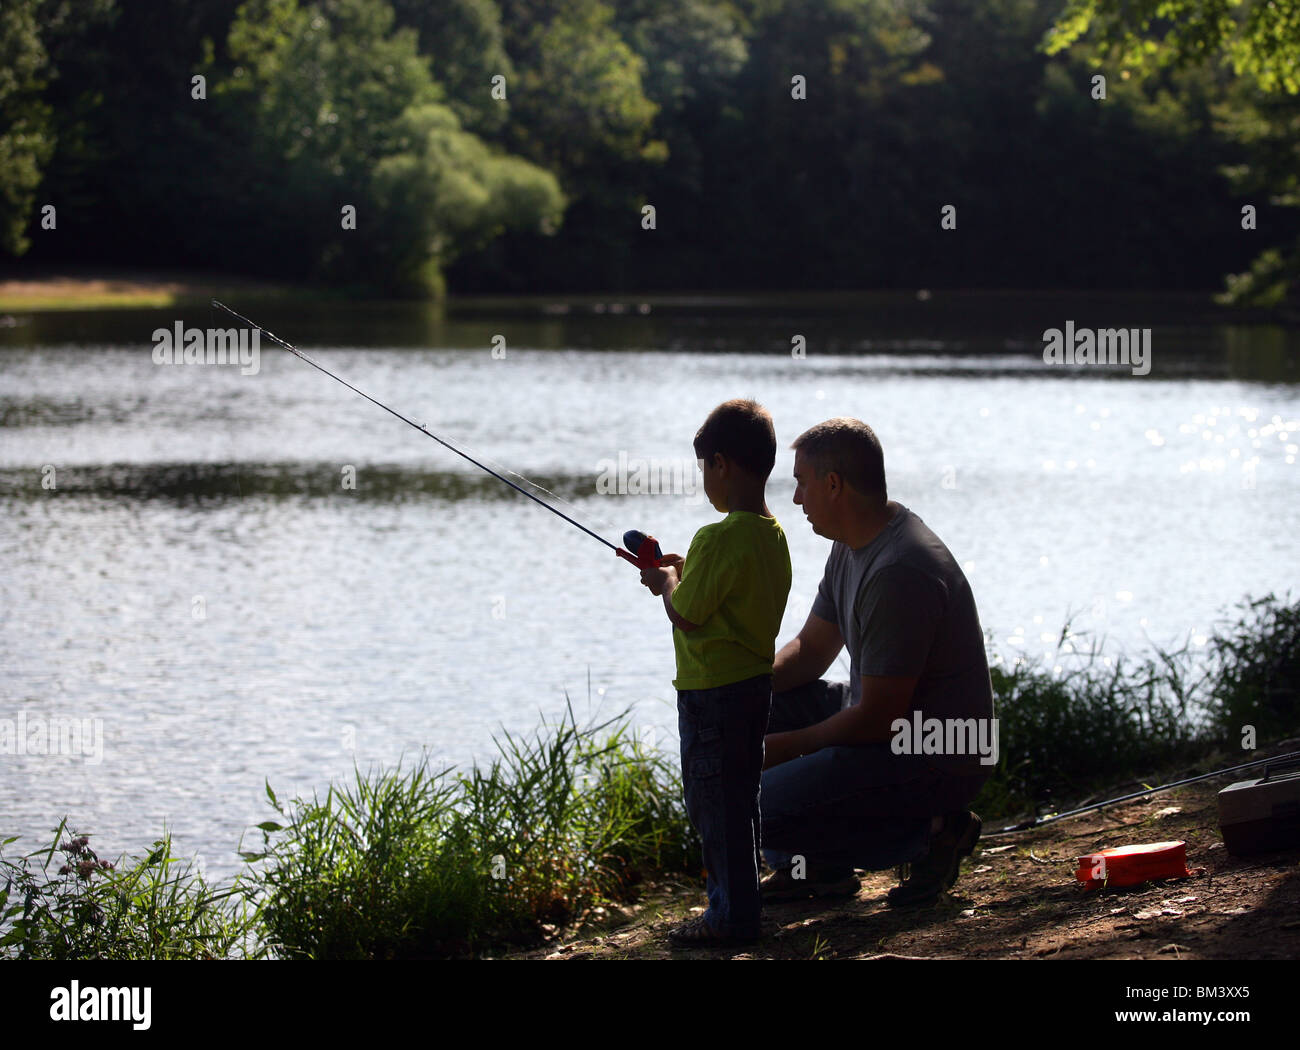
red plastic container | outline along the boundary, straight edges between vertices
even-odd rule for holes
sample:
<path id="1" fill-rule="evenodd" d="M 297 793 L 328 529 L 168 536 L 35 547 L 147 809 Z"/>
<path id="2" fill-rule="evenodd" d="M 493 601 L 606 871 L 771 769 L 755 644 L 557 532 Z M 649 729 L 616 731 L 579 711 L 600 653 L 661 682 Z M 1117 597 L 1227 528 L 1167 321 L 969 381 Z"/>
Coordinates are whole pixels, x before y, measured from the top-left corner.
<path id="1" fill-rule="evenodd" d="M 1186 843 L 1181 841 L 1131 845 L 1107 849 L 1079 858 L 1075 878 L 1090 889 L 1106 886 L 1117 887 L 1136 885 L 1148 880 L 1185 878 L 1192 876 L 1186 865 Z"/>

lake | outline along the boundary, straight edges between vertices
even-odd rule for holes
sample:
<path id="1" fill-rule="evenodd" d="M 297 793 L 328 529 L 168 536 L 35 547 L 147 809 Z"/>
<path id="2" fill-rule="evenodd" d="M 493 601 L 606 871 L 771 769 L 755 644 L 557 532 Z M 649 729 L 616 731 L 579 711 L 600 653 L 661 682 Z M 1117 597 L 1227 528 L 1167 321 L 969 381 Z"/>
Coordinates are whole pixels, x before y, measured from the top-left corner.
<path id="1" fill-rule="evenodd" d="M 264 780 L 283 798 L 350 777 L 354 766 L 393 765 L 428 750 L 437 766 L 490 758 L 494 733 L 528 731 L 572 705 L 581 720 L 630 710 L 659 747 L 676 747 L 672 644 L 661 606 L 609 549 L 263 338 L 257 368 L 155 364 L 152 333 L 162 326 L 226 327 L 228 318 L 204 309 L 88 312 L 0 318 L 0 663 L 10 732 L 56 718 L 86 719 L 97 754 L 0 754 L 0 831 L 34 850 L 65 815 L 107 856 L 144 849 L 166 827 L 213 877 L 235 872 L 240 834 L 269 816 Z M 1063 625 L 1115 655 L 1187 643 L 1195 648 L 1244 596 L 1288 592 L 1300 561 L 1300 334 L 1271 325 L 1243 324 L 1184 297 L 932 293 L 479 300 L 443 312 L 418 306 L 304 308 L 231 303 L 367 392 L 455 443 L 530 478 L 572 505 L 562 509 L 611 542 L 638 527 L 683 554 L 695 529 L 718 517 L 699 493 L 690 439 L 710 409 L 731 396 L 755 396 L 774 413 L 780 448 L 768 501 L 788 533 L 795 577 L 781 639 L 804 622 L 828 549 L 792 502 L 790 441 L 811 424 L 842 414 L 870 422 L 884 448 L 890 495 L 920 515 L 964 565 L 995 652 L 1060 662 Z M 1151 327 L 1151 370 L 1043 363 L 1043 330 L 1074 326 Z"/>

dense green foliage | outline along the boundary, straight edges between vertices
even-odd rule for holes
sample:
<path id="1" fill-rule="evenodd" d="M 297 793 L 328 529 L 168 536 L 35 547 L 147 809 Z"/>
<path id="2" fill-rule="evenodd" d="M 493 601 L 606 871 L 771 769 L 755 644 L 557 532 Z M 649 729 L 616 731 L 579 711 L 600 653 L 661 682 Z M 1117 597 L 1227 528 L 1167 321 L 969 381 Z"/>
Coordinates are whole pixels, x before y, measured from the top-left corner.
<path id="1" fill-rule="evenodd" d="M 36 201 L 35 193 L 54 147 L 50 108 L 42 97 L 43 77 L 48 65 L 48 57 L 37 29 L 34 4 L 15 3 L 0 7 L 0 53 L 6 57 L 0 68 L 0 249 L 15 255 L 23 253 L 31 244 L 24 231 Z"/>
<path id="2" fill-rule="evenodd" d="M 1232 271 L 1231 298 L 1274 305 L 1294 294 L 1300 149 L 1295 0 L 1240 5 L 1062 0 L 623 0 L 202 0 L 134 5 L 121 0 L 8 0 L 0 17 L 0 252 L 38 261 L 212 269 L 401 295 L 438 294 L 445 279 L 461 290 L 863 286 L 1211 287 Z M 1259 208 L 1258 230 L 1241 230 L 1240 207 Z M 940 229 L 943 206 L 957 208 L 957 230 Z M 41 228 L 42 206 L 56 207 L 57 229 Z M 1092 73 L 1107 75 L 1106 98 L 1093 97 Z M 643 226 L 644 206 L 655 207 L 654 229 Z"/>
<path id="3" fill-rule="evenodd" d="M 1262 91 L 1300 94 L 1300 3 L 1295 0 L 1069 0 L 1046 44 L 1050 54 L 1071 46 L 1091 32 L 1097 44 L 1124 64 L 1140 66 L 1150 63 L 1185 65 L 1211 60 L 1231 66 L 1236 74 L 1251 78 Z"/>
<path id="4" fill-rule="evenodd" d="M 9 60 L 0 72 L 0 251 L 41 261 L 218 269 L 405 295 L 438 294 L 445 274 L 461 289 L 971 285 L 1208 287 L 1234 269 L 1233 298 L 1275 304 L 1294 293 L 1297 185 L 1294 4 L 1118 5 L 1106 1 L 974 0 L 464 0 L 429 5 L 402 0 L 197 0 L 193 3 L 127 4 L 120 0 L 11 0 L 0 14 L 0 41 Z M 1258 231 L 1239 229 L 1242 202 L 1261 208 Z M 1108 73 L 1108 97 L 1091 97 L 1091 70 Z M 1198 12 L 1180 31 L 1166 24 L 1175 7 Z M 957 207 L 958 230 L 940 230 L 940 208 Z M 56 205 L 57 229 L 40 226 L 45 204 Z M 655 205 L 655 229 L 642 229 L 644 204 Z"/>
<path id="5" fill-rule="evenodd" d="M 1204 109 L 1212 113 L 1215 139 L 1234 146 L 1235 159 L 1223 169 L 1235 194 L 1259 210 L 1258 229 L 1275 231 L 1244 273 L 1228 274 L 1221 302 L 1269 307 L 1300 300 L 1300 242 L 1290 215 L 1300 203 L 1300 0 L 1070 0 L 1044 40 L 1044 52 L 1055 55 L 1067 49 L 1097 70 L 1119 70 L 1150 95 L 1153 83 L 1175 93 L 1163 102 L 1164 111 Z"/>

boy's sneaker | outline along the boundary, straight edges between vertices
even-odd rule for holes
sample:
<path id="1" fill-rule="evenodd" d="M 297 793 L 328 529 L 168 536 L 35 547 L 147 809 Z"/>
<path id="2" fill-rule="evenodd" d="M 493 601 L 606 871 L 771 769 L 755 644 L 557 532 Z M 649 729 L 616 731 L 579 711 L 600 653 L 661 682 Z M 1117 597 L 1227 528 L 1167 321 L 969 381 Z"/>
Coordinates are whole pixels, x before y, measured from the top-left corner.
<path id="1" fill-rule="evenodd" d="M 909 877 L 887 894 L 888 903 L 893 906 L 912 906 L 932 903 L 946 890 L 952 887 L 957 880 L 962 859 L 971 855 L 982 830 L 982 821 L 973 811 L 944 814 L 942 829 L 932 837 L 929 854 L 911 864 Z"/>
<path id="2" fill-rule="evenodd" d="M 764 902 L 776 903 L 813 897 L 836 897 L 855 896 L 860 888 L 860 881 L 851 869 L 819 869 L 810 865 L 805 872 L 805 878 L 797 879 L 792 876 L 792 867 L 781 868 L 764 877 L 760 882 L 761 896 Z"/>
<path id="3" fill-rule="evenodd" d="M 759 940 L 759 936 L 739 936 L 725 933 L 714 928 L 707 922 L 705 915 L 701 915 L 668 933 L 668 940 L 671 947 L 682 949 L 702 949 L 754 944 Z"/>

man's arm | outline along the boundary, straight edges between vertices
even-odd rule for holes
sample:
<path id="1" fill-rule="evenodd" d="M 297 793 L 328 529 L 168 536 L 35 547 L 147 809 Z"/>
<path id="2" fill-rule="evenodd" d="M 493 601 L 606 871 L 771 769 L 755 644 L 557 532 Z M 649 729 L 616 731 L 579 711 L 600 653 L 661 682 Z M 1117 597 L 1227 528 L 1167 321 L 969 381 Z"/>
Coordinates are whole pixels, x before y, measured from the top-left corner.
<path id="1" fill-rule="evenodd" d="M 775 657 L 773 673 L 773 692 L 781 692 L 820 679 L 845 644 L 840 631 L 836 624 L 811 613 L 796 637 L 786 644 Z"/>
<path id="2" fill-rule="evenodd" d="M 892 735 L 892 722 L 906 715 L 919 677 L 888 677 L 863 675 L 860 701 L 811 726 L 786 732 L 770 734 L 765 739 L 765 769 L 831 746 L 855 746 L 888 740 Z"/>

